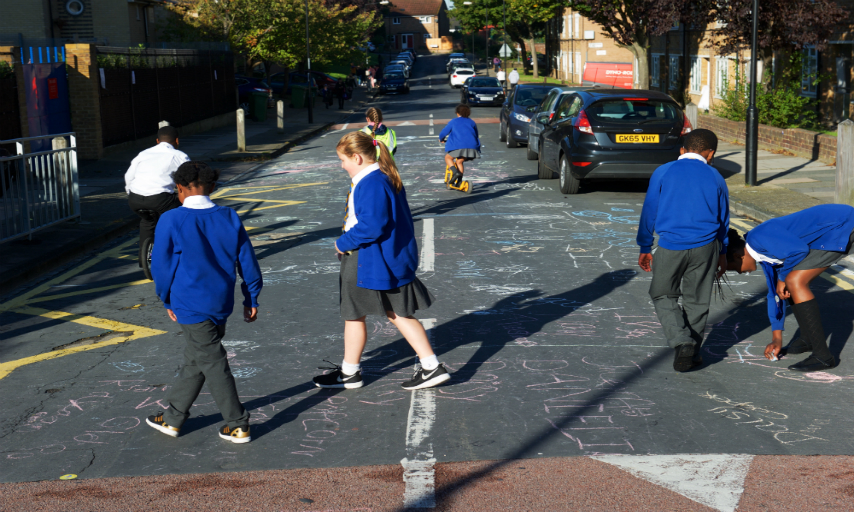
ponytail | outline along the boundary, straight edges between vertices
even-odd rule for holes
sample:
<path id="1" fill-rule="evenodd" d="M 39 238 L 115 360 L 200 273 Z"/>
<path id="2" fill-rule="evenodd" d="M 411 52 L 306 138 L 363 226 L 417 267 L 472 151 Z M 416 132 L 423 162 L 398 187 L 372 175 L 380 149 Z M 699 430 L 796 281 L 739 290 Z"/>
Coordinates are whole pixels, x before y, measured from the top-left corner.
<path id="1" fill-rule="evenodd" d="M 361 131 L 357 131 L 348 134 L 342 137 L 336 147 L 336 151 L 348 156 L 351 156 L 358 153 L 369 162 L 378 162 L 380 171 L 388 177 L 396 193 L 399 193 L 403 189 L 402 181 L 394 161 L 387 147 L 384 143 Z"/>

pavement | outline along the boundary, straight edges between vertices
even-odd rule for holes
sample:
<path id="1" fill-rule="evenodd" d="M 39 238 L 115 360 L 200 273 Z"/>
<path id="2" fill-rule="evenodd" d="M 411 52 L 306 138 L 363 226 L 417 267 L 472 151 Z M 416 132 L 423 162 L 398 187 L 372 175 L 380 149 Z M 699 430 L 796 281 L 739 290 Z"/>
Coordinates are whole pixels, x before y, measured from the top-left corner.
<path id="1" fill-rule="evenodd" d="M 105 158 L 95 161 L 80 161 L 78 170 L 81 214 L 81 221 L 66 223 L 42 230 L 33 235 L 33 240 L 21 239 L 0 245 L 0 296 L 27 280 L 35 278 L 84 253 L 98 248 L 106 242 L 137 227 L 139 218 L 128 208 L 123 176 L 132 161 L 141 148 L 109 152 Z M 322 132 L 354 112 L 363 110 L 372 99 L 366 89 L 359 88 L 354 91 L 354 100 L 345 102 L 345 110 L 338 110 L 337 105 L 327 109 L 319 102 L 313 110 L 313 123 L 307 123 L 307 110 L 285 107 L 283 133 L 278 133 L 275 108 L 269 109 L 266 122 L 247 120 L 245 128 L 246 138 L 246 152 L 238 152 L 235 125 L 230 125 L 205 132 L 179 138 L 180 148 L 192 159 L 210 162 L 221 171 L 221 180 L 231 179 L 286 151 L 298 143 Z"/>
<path id="2" fill-rule="evenodd" d="M 16 287 L 0 301 L 0 392 L 4 397 L 0 431 L 0 509 L 56 510 L 227 509 L 308 511 L 441 510 L 850 510 L 854 483 L 851 403 L 854 399 L 854 377 L 849 360 L 854 304 L 854 260 L 846 259 L 813 283 L 831 348 L 842 363 L 831 371 L 803 375 L 785 370 L 792 358 L 770 363 L 760 355 L 771 335 L 765 310 L 763 274 L 733 275 L 713 302 L 702 352 L 704 364 L 693 372 L 675 373 L 648 295 L 650 277 L 637 269 L 636 227 L 646 187 L 643 183 L 584 183 L 578 195 L 560 195 L 555 180 L 537 180 L 535 162 L 498 142 L 497 109 L 476 108 L 484 148 L 483 156 L 466 167 L 475 191 L 469 195 L 445 190 L 437 120 L 450 119 L 459 94 L 437 79 L 419 83 L 409 96 L 376 100 L 399 135 L 397 156 L 421 252 L 418 276 L 439 300 L 418 316 L 453 380 L 438 388 L 405 393 L 398 385 L 411 376 L 415 362 L 411 348 L 385 319 L 370 317 L 363 389 L 317 390 L 311 380 L 325 360 L 341 360 L 342 338 L 334 241 L 338 235 L 348 183 L 333 150 L 342 131 L 362 125 L 361 113 L 224 183 L 212 199 L 238 211 L 255 246 L 265 281 L 258 321 L 249 325 L 233 317 L 223 342 L 244 404 L 251 414 L 252 443 L 234 446 L 216 437 L 222 419 L 209 394 L 202 392 L 178 438 L 168 438 L 145 425 L 145 417 L 160 410 L 183 356 L 181 328 L 167 318 L 153 290 L 136 266 L 134 233 L 127 233 L 37 279 Z M 421 58 L 415 68 L 419 76 L 439 77 L 440 58 Z M 744 232 L 757 223 L 746 215 L 733 215 L 733 225 Z M 798 336 L 792 318 L 784 343 Z"/>

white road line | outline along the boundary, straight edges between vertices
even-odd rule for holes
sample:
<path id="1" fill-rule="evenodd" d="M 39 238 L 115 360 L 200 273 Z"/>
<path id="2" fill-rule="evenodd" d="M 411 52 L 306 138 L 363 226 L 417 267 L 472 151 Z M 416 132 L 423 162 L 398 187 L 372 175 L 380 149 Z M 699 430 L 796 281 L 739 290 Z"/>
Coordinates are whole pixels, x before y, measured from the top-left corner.
<path id="1" fill-rule="evenodd" d="M 349 125 L 349 123 L 345 123 L 342 128 L 342 129 L 332 131 L 325 134 L 320 137 L 323 138 L 324 138 L 329 135 L 340 132 L 346 130 Z"/>
<path id="2" fill-rule="evenodd" d="M 422 248 L 420 262 L 420 268 L 421 272 L 430 272 L 434 271 L 435 256 L 434 237 L 434 218 L 426 218 L 422 220 L 423 225 Z"/>
<path id="3" fill-rule="evenodd" d="M 433 388 L 413 391 L 407 424 L 406 437 L 406 457 L 401 460 L 404 471 L 404 508 L 435 508 L 435 480 L 433 448 L 429 438 L 435 419 L 436 402 Z M 421 319 L 432 345 L 433 341 L 433 328 L 437 319 Z"/>
<path id="4" fill-rule="evenodd" d="M 429 135 L 434 135 L 434 126 L 433 113 L 429 114 Z"/>

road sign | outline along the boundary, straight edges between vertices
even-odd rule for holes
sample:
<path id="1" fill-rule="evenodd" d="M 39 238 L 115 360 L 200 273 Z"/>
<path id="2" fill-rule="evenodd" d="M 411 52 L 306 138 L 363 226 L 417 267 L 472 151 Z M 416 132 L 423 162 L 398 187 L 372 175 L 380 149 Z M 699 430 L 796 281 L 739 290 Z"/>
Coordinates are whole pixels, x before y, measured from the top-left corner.
<path id="1" fill-rule="evenodd" d="M 499 56 L 506 58 L 511 57 L 512 55 L 512 51 L 508 45 L 504 44 L 499 51 Z"/>

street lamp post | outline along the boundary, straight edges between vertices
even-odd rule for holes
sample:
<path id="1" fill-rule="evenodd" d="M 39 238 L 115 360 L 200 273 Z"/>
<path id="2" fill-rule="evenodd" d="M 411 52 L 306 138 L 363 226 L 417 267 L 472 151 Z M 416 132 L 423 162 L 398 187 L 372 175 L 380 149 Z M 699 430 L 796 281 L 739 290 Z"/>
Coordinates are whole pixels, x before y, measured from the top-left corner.
<path id="1" fill-rule="evenodd" d="M 753 0 L 752 17 L 751 51 L 750 74 L 749 105 L 747 110 L 746 133 L 746 152 L 745 183 L 749 186 L 755 186 L 757 182 L 757 171 L 758 121 L 758 111 L 756 103 L 757 62 L 758 58 L 757 39 L 759 11 L 758 0 Z"/>
<path id="2" fill-rule="evenodd" d="M 310 42 L 309 19 L 309 11 L 308 0 L 305 0 L 305 17 L 306 39 L 307 76 L 308 77 L 306 95 L 306 99 L 308 107 L 308 120 L 309 124 L 313 123 L 313 114 L 311 92 L 311 75 L 310 52 Z"/>

